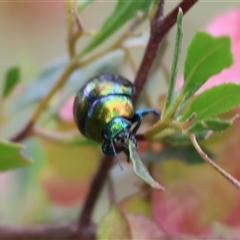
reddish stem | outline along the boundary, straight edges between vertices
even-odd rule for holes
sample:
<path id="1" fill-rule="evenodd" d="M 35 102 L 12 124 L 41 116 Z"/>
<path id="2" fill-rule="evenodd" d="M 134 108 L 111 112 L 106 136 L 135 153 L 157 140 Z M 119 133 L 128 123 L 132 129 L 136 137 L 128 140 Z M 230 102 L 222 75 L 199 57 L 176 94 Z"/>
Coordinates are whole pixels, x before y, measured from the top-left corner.
<path id="1" fill-rule="evenodd" d="M 90 222 L 91 224 L 91 219 L 92 213 L 94 209 L 94 206 L 98 198 L 106 180 L 110 169 L 113 163 L 113 157 L 111 156 L 104 155 L 101 160 L 98 170 L 97 170 L 96 174 L 92 180 L 91 186 L 89 192 L 87 196 L 78 222 L 80 227 L 89 225 Z"/>
<path id="2" fill-rule="evenodd" d="M 184 0 L 174 8 L 174 10 L 170 13 L 163 19 L 162 18 L 164 0 L 161 0 L 158 9 L 154 18 L 151 25 L 151 35 L 141 64 L 134 82 L 136 89 L 137 95 L 136 93 L 133 100 L 135 104 L 136 103 L 147 79 L 147 76 L 150 70 L 156 54 L 158 47 L 162 40 L 165 35 L 176 22 L 179 7 L 181 7 L 184 15 L 198 0 L 194 0 L 190 1 L 188 0 Z M 105 181 L 106 181 L 109 171 L 113 163 L 113 158 L 111 157 L 103 156 L 101 161 L 100 166 L 93 180 L 81 214 L 79 221 L 79 225 L 80 229 L 83 225 L 91 224 L 91 217 L 93 210 L 93 208 L 99 196 Z M 138 139 L 144 140 L 140 135 Z"/>
<path id="3" fill-rule="evenodd" d="M 183 10 L 183 14 L 184 14 L 199 0 L 184 0 L 176 6 L 166 17 L 162 19 L 162 7 L 163 1 L 160 2 L 160 6 L 158 11 L 152 22 L 151 27 L 151 31 L 150 38 L 145 51 L 143 59 L 137 73 L 134 83 L 136 89 L 136 93 L 134 97 L 133 102 L 136 103 L 143 89 L 149 73 L 157 52 L 159 45 L 168 31 L 172 28 L 176 22 L 179 7 Z"/>
<path id="4" fill-rule="evenodd" d="M 95 232 L 95 228 L 91 221 L 91 219 L 95 204 L 100 194 L 108 175 L 110 169 L 113 163 L 113 157 L 103 156 L 96 174 L 92 181 L 89 192 L 84 204 L 83 209 L 79 218 L 77 227 L 75 223 L 71 223 L 63 225 L 61 224 L 53 226 L 43 226 L 45 225 L 26 227 L 0 227 L 0 239 L 94 239 Z M 164 0 L 161 0 L 155 16 L 151 24 L 151 35 L 140 66 L 135 79 L 135 85 L 137 94 L 134 97 L 133 102 L 136 103 L 141 93 L 145 83 L 153 62 L 155 58 L 158 47 L 165 35 L 175 23 L 179 7 L 181 7 L 184 14 L 199 0 L 184 0 L 174 8 L 172 12 L 162 19 L 163 8 Z M 27 128 L 12 140 L 19 141 L 26 137 L 30 133 L 33 126 L 30 124 Z"/>

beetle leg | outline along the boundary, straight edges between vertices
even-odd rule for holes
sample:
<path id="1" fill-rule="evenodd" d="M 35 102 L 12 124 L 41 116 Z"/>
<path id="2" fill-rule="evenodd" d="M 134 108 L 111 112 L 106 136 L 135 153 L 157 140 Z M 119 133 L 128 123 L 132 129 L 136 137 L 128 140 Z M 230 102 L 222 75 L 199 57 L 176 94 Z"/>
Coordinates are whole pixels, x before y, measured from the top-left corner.
<path id="1" fill-rule="evenodd" d="M 160 112 L 154 109 L 150 109 L 152 108 L 148 109 L 143 109 L 137 110 L 136 109 L 135 114 L 141 115 L 143 117 L 146 115 L 150 114 L 148 113 L 153 113 L 155 115 L 160 118 L 161 114 Z"/>
<path id="2" fill-rule="evenodd" d="M 157 110 L 153 109 L 143 109 L 139 110 L 136 110 L 132 119 L 131 118 L 132 123 L 133 123 L 137 122 L 136 126 L 133 128 L 132 133 L 135 134 L 139 128 L 142 122 L 142 117 L 144 117 L 144 116 L 149 114 L 152 113 L 160 118 L 161 114 Z"/>

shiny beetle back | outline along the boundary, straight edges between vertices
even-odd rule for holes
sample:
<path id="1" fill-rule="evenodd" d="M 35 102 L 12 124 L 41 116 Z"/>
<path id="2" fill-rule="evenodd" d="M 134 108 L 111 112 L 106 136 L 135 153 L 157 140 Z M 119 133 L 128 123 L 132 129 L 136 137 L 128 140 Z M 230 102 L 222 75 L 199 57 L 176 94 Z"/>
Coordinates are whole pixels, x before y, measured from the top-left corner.
<path id="1" fill-rule="evenodd" d="M 81 133 L 85 136 L 98 142 L 102 142 L 102 131 L 105 125 L 109 122 L 115 117 L 121 116 L 122 117 L 131 118 L 134 113 L 131 97 L 134 93 L 134 89 L 132 83 L 126 79 L 122 77 L 110 74 L 102 74 L 91 79 L 80 89 L 75 98 L 74 103 L 74 109 L 73 109 L 75 121 Z"/>

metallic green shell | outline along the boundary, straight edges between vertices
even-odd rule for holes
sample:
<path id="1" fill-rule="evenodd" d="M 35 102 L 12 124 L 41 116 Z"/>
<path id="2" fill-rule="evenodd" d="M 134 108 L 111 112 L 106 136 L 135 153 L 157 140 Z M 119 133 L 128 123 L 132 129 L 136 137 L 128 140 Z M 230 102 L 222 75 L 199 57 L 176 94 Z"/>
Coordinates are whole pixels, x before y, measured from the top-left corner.
<path id="1" fill-rule="evenodd" d="M 88 101 L 87 100 L 86 96 L 83 95 L 81 91 L 79 91 L 76 96 L 74 100 L 73 111 L 74 118 L 75 122 L 78 127 L 80 132 L 86 137 L 87 137 L 86 133 L 85 132 L 85 120 L 87 116 L 88 110 L 90 107 L 90 105 Z"/>
<path id="2" fill-rule="evenodd" d="M 115 117 L 122 116 L 120 117 L 132 118 L 134 113 L 134 110 L 131 99 L 125 96 L 117 95 L 115 96 L 108 96 L 100 98 L 100 100 L 94 103 L 91 109 L 88 113 L 88 117 L 86 120 L 85 127 L 86 135 L 90 138 L 98 142 L 102 142 L 102 131 L 105 125 L 109 122 Z"/>
<path id="3" fill-rule="evenodd" d="M 109 74 L 104 74 L 93 78 L 87 82 L 85 86 L 83 87 L 85 96 L 91 96 L 98 97 L 110 95 L 120 94 L 130 96 L 132 96 L 134 92 L 133 91 L 133 86 L 131 82 L 124 78 L 115 75 Z"/>
<path id="4" fill-rule="evenodd" d="M 75 97 L 73 110 L 74 112 L 74 118 L 77 125 L 80 131 L 83 135 L 96 141 L 102 142 L 102 137 L 101 135 L 103 126 L 110 121 L 113 117 L 120 116 L 124 116 L 128 117 L 132 116 L 133 108 L 131 98 L 134 93 L 134 88 L 131 82 L 124 78 L 116 75 L 108 74 L 103 74 L 89 80 L 80 90 Z M 112 98 L 104 98 L 109 96 L 112 96 Z"/>

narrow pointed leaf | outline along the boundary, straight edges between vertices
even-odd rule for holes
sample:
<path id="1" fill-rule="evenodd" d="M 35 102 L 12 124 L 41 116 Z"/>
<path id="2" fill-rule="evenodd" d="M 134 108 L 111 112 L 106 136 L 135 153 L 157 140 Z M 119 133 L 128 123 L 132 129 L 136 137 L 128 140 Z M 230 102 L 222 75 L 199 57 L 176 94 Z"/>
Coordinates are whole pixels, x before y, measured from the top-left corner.
<path id="1" fill-rule="evenodd" d="M 145 15 L 146 17 L 146 14 L 152 1 L 151 0 L 145 1 L 127 0 L 129 1 L 123 0 L 118 0 L 118 1 L 114 10 L 104 23 L 98 35 L 96 35 L 83 51 L 82 55 L 92 50 L 98 46 L 121 27 L 130 19 L 135 17 L 135 15 L 138 11 L 142 11 Z"/>
<path id="2" fill-rule="evenodd" d="M 164 190 L 164 187 L 163 187 L 157 182 L 152 178 L 144 164 L 142 162 L 137 152 L 137 150 L 133 142 L 129 140 L 129 146 L 130 158 L 133 163 L 133 165 L 134 173 L 143 180 L 147 183 L 153 188 L 160 189 L 160 190 Z"/>
<path id="3" fill-rule="evenodd" d="M 11 68 L 6 72 L 4 88 L 3 87 L 3 92 L 2 94 L 4 98 L 8 96 L 8 95 L 12 90 L 16 84 L 20 81 L 20 68 L 16 66 Z"/>
<path id="4" fill-rule="evenodd" d="M 115 204 L 116 205 L 113 205 L 111 209 L 105 218 L 101 221 L 97 231 L 97 238 L 98 240 L 103 239 L 132 239 L 129 224 L 124 214 L 119 207 Z"/>
<path id="5" fill-rule="evenodd" d="M 186 112 L 180 119 L 180 121 L 183 121 L 190 117 L 193 113 L 196 113 L 196 116 L 192 123 L 195 123 L 201 121 L 206 118 L 213 117 L 226 112 L 240 104 L 240 86 L 239 84 L 229 83 L 224 83 L 219 85 L 218 85 L 208 89 L 195 97 L 192 101 L 190 105 L 188 110 Z"/>
<path id="6" fill-rule="evenodd" d="M 119 50 L 120 51 L 114 51 L 108 54 L 107 54 L 88 65 L 77 70 L 73 72 L 66 83 L 63 87 L 61 92 L 61 96 L 51 109 L 52 113 L 50 114 L 55 114 L 69 98 L 71 96 L 90 78 L 104 71 L 107 72 L 117 72 L 117 66 L 123 62 L 124 56 L 123 52 Z M 65 57 L 53 61 L 42 71 L 36 79 L 32 80 L 26 88 L 24 92 L 19 99 L 16 106 L 21 108 L 38 100 L 42 98 L 46 95 L 56 82 L 58 78 L 62 73 L 67 64 L 67 60 Z M 81 81 L 78 80 L 81 78 Z"/>
<path id="7" fill-rule="evenodd" d="M 214 37 L 206 33 L 202 32 L 198 32 L 193 38 L 188 48 L 187 55 L 185 60 L 184 73 L 184 78 L 183 93 L 186 100 L 195 92 L 212 76 L 220 72 L 225 68 L 229 67 L 232 63 L 232 58 L 230 46 L 230 40 L 227 36 L 219 37 Z"/>
<path id="8" fill-rule="evenodd" d="M 182 31 L 182 20 L 183 14 L 182 9 L 179 9 L 178 15 L 177 18 L 177 30 L 176 37 L 174 54 L 172 66 L 171 71 L 171 73 L 169 85 L 167 97 L 162 115 L 164 115 L 171 105 L 173 101 L 175 84 L 176 80 L 177 72 L 177 67 L 181 49 Z"/>
<path id="9" fill-rule="evenodd" d="M 31 163 L 31 161 L 24 156 L 22 155 L 21 150 L 25 147 L 22 145 L 10 142 L 0 141 L 0 171 L 6 171 L 12 169 L 18 168 L 24 166 L 25 166 Z"/>

